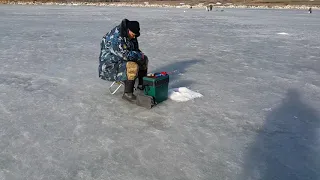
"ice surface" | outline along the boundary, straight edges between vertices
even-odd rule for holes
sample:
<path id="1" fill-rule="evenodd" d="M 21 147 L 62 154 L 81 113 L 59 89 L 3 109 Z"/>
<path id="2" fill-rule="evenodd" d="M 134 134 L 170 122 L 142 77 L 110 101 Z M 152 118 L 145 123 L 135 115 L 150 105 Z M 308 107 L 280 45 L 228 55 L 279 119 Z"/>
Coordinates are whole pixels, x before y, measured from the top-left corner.
<path id="1" fill-rule="evenodd" d="M 180 88 L 175 88 L 169 89 L 168 94 L 168 98 L 174 101 L 181 102 L 183 102 L 191 100 L 195 98 L 198 98 L 203 96 L 203 95 L 197 92 L 195 92 L 185 87 L 178 87 Z"/>
<path id="2" fill-rule="evenodd" d="M 0 5 L 0 179 L 24 179 L 108 180 L 174 179 L 189 180 L 244 180 L 297 179 L 310 180 L 320 179 L 320 143 L 319 139 L 320 103 L 320 12 L 316 10 L 309 14 L 302 10 L 267 10 L 227 9 L 223 12 L 191 9 L 121 8 L 73 6 L 36 6 Z M 169 88 L 186 87 L 204 96 L 185 102 L 167 101 L 150 110 L 128 104 L 121 99 L 121 92 L 111 95 L 108 91 L 109 82 L 98 79 L 98 61 L 100 40 L 104 34 L 120 22 L 122 18 L 138 20 L 141 24 L 140 47 L 150 58 L 150 72 L 171 72 Z M 280 32 L 285 32 L 290 35 L 276 35 Z"/>

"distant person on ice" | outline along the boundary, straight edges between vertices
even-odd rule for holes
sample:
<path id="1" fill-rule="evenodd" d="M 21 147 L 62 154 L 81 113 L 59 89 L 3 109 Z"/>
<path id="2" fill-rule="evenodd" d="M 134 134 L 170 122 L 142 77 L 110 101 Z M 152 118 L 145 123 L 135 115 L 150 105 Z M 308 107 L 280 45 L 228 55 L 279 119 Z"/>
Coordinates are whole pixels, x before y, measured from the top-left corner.
<path id="1" fill-rule="evenodd" d="M 138 41 L 137 39 L 140 35 L 140 27 L 139 22 L 135 21 L 130 21 L 127 19 L 123 19 L 121 23 L 105 35 L 104 35 L 100 44 L 101 49 L 99 59 L 99 77 L 104 80 L 115 81 L 120 81 L 124 82 L 124 93 L 122 98 L 131 102 L 133 102 L 136 100 L 136 96 L 133 94 L 135 81 L 138 77 L 138 89 L 143 90 L 142 81 L 143 81 L 143 77 L 147 75 L 148 62 L 148 58 L 140 51 Z"/>

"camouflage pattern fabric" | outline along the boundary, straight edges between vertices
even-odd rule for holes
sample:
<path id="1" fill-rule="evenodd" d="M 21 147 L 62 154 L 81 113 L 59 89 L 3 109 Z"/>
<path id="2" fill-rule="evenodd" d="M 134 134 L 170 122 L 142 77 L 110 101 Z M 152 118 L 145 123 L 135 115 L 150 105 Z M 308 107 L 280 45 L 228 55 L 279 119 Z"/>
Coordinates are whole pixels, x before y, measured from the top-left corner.
<path id="1" fill-rule="evenodd" d="M 142 58 L 143 56 L 142 52 L 139 49 L 138 41 L 136 38 L 132 39 L 128 38 L 127 28 L 126 25 L 128 21 L 127 19 L 123 19 L 121 24 L 117 26 L 105 35 L 104 35 L 100 44 L 101 49 L 99 59 L 99 67 L 98 69 L 100 78 L 105 80 L 114 81 L 123 81 L 128 80 L 128 76 L 127 69 L 128 62 L 134 62 L 138 65 L 140 69 L 147 69 L 147 57 Z M 137 72 L 134 77 L 130 76 L 130 79 L 134 78 L 135 79 L 137 75 Z M 138 69 L 135 70 L 138 71 Z"/>

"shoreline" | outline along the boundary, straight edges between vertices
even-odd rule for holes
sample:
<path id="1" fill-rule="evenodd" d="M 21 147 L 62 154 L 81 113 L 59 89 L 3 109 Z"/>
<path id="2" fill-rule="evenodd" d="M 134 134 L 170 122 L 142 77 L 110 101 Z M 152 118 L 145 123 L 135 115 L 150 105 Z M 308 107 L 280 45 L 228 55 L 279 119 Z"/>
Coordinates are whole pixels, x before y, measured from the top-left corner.
<path id="1" fill-rule="evenodd" d="M 113 3 L 108 3 L 100 2 L 96 3 L 90 2 L 68 2 L 68 3 L 50 2 L 43 3 L 37 2 L 18 2 L 20 1 L 14 2 L 2 2 L 1 0 L 0 5 L 48 5 L 69 6 L 97 6 L 104 7 L 102 6 L 109 7 L 132 7 L 153 8 L 173 8 L 190 9 L 190 5 L 184 4 L 186 5 L 176 5 L 162 4 L 136 3 L 123 2 Z M 244 5 L 230 4 L 228 5 L 213 5 L 213 8 L 235 8 L 262 9 L 309 9 L 310 7 L 313 9 L 320 9 L 320 6 L 297 5 L 282 5 L 284 6 L 276 5 Z M 192 9 L 205 9 L 207 5 L 200 3 L 200 4 L 192 6 Z"/>

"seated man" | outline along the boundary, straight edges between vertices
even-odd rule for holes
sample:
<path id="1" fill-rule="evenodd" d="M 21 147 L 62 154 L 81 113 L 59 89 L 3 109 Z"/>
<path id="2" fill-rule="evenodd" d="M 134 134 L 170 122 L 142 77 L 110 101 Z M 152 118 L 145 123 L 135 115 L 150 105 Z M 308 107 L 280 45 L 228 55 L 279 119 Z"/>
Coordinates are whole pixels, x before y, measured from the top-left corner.
<path id="1" fill-rule="evenodd" d="M 139 82 L 138 87 L 139 89 L 143 90 L 142 81 L 144 80 L 142 79 L 147 73 L 148 59 L 139 49 L 137 37 L 141 36 L 139 30 L 140 32 L 139 22 L 135 21 L 130 21 L 126 19 L 122 19 L 122 23 L 115 27 L 103 37 L 100 45 L 101 49 L 99 59 L 99 77 L 102 79 L 112 81 L 120 81 L 124 82 L 124 93 L 122 98 L 131 102 L 135 102 L 136 97 L 133 93 L 134 88 L 135 80 L 138 77 Z"/>

